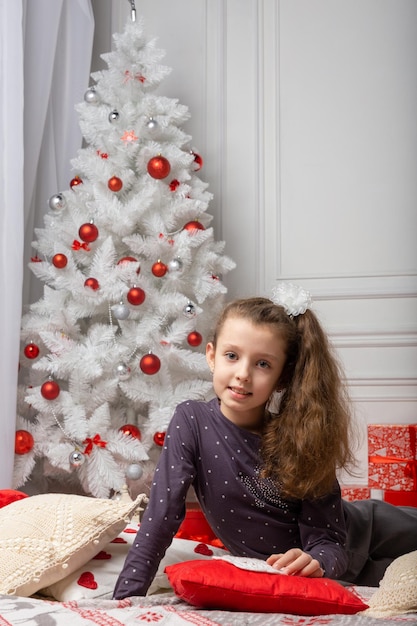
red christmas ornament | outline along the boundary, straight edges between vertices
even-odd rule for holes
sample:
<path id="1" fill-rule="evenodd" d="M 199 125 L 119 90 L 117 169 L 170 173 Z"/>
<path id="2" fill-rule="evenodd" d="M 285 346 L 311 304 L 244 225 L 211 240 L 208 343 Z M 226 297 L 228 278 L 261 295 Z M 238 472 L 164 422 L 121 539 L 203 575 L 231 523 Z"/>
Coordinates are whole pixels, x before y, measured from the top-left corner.
<path id="1" fill-rule="evenodd" d="M 21 455 L 26 454 L 31 451 L 34 445 L 34 439 L 31 433 L 25 430 L 17 430 L 15 436 L 15 453 Z"/>
<path id="2" fill-rule="evenodd" d="M 153 439 L 155 444 L 161 447 L 163 446 L 165 438 L 166 433 L 162 432 L 156 432 L 154 435 Z"/>
<path id="3" fill-rule="evenodd" d="M 174 179 L 170 182 L 169 187 L 171 191 L 174 191 L 179 187 L 180 183 L 177 179 Z"/>
<path id="4" fill-rule="evenodd" d="M 197 171 L 201 169 L 203 165 L 203 161 L 202 157 L 198 154 L 194 152 L 191 153 L 194 155 L 194 170 Z"/>
<path id="5" fill-rule="evenodd" d="M 202 336 L 199 332 L 195 331 L 193 331 L 188 334 L 187 339 L 188 342 L 190 346 L 195 347 L 199 346 L 202 342 Z"/>
<path id="6" fill-rule="evenodd" d="M 155 157 L 151 158 L 147 165 L 147 170 L 151 177 L 158 179 L 162 179 L 168 176 L 170 172 L 171 168 L 169 161 L 164 157 L 159 155 Z"/>
<path id="7" fill-rule="evenodd" d="M 85 223 L 80 227 L 78 232 L 80 238 L 85 242 L 91 243 L 95 241 L 98 237 L 99 232 L 96 226 L 92 223 Z"/>
<path id="8" fill-rule="evenodd" d="M 59 384 L 52 380 L 47 380 L 41 387 L 41 394 L 45 399 L 50 400 L 54 400 L 59 396 L 60 390 Z"/>
<path id="9" fill-rule="evenodd" d="M 35 359 L 39 356 L 40 351 L 38 346 L 32 342 L 25 346 L 24 351 L 26 358 L 31 359 Z"/>
<path id="10" fill-rule="evenodd" d="M 31 342 L 26 345 L 23 351 L 27 359 L 36 359 L 36 358 L 39 354 L 39 349 L 36 343 Z"/>
<path id="11" fill-rule="evenodd" d="M 128 436 L 130 436 L 139 440 L 141 439 L 141 433 L 140 429 L 136 426 L 131 424 L 126 424 L 119 428 L 119 431 Z"/>
<path id="12" fill-rule="evenodd" d="M 157 277 L 163 277 L 166 273 L 168 269 L 166 265 L 159 260 L 157 262 L 153 264 L 152 269 L 152 273 Z"/>
<path id="13" fill-rule="evenodd" d="M 150 354 L 145 355 L 141 358 L 140 363 L 140 368 L 144 373 L 148 375 L 152 375 L 156 374 L 159 370 L 161 365 L 160 359 L 154 354 L 150 353 Z"/>
<path id="14" fill-rule="evenodd" d="M 84 286 L 89 288 L 95 291 L 99 289 L 100 286 L 98 281 L 96 278 L 90 277 L 91 278 L 87 278 L 84 283 Z"/>
<path id="15" fill-rule="evenodd" d="M 68 260 L 65 254 L 59 253 L 58 253 L 53 256 L 52 261 L 53 265 L 57 268 L 60 269 L 64 268 L 67 264 Z"/>
<path id="16" fill-rule="evenodd" d="M 130 262 L 137 262 L 137 259 L 131 256 L 128 256 L 120 258 L 117 264 L 122 264 Z"/>
<path id="17" fill-rule="evenodd" d="M 131 256 L 127 256 L 120 259 L 117 264 L 126 264 L 130 262 L 137 262 L 137 258 Z M 140 266 L 137 267 L 136 274 L 139 275 L 140 273 Z"/>
<path id="18" fill-rule="evenodd" d="M 73 188 L 83 183 L 83 181 L 77 174 L 70 182 L 70 187 Z"/>
<path id="19" fill-rule="evenodd" d="M 127 295 L 127 299 L 129 303 L 135 306 L 141 305 L 144 301 L 146 297 L 144 290 L 139 287 L 133 287 L 128 291 Z"/>
<path id="20" fill-rule="evenodd" d="M 205 228 L 198 220 L 194 220 L 189 222 L 184 225 L 183 230 L 187 230 L 191 233 L 193 233 L 198 230 L 205 230 Z"/>
<path id="21" fill-rule="evenodd" d="M 112 176 L 108 181 L 108 187 L 111 191 L 116 192 L 120 191 L 123 187 L 123 183 L 121 179 L 115 176 Z"/>

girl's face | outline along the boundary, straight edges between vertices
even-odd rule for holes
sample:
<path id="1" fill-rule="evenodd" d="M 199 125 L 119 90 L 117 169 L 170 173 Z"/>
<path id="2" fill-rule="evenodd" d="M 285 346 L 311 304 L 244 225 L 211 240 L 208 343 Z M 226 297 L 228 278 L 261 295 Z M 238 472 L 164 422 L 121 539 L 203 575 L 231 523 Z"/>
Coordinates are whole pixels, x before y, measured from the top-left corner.
<path id="1" fill-rule="evenodd" d="M 270 325 L 255 325 L 247 319 L 238 317 L 229 317 L 225 322 L 217 339 L 216 349 L 212 343 L 207 344 L 206 353 L 207 361 L 213 373 L 213 384 L 215 392 L 220 401 L 220 408 L 225 417 L 237 425 L 254 432 L 259 432 L 262 428 L 266 404 L 274 390 L 276 390 L 286 361 L 285 342 L 273 329 Z"/>

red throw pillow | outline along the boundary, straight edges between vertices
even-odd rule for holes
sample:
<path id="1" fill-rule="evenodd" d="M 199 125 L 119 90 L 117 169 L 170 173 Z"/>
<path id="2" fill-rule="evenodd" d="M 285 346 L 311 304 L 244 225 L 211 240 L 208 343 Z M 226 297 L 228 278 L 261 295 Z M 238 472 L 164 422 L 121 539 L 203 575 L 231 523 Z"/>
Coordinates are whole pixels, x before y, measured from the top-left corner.
<path id="1" fill-rule="evenodd" d="M 200 542 L 224 549 L 225 548 L 221 541 L 216 536 L 212 530 L 205 517 L 204 514 L 198 505 L 194 505 L 193 508 L 187 508 L 185 517 L 176 535 L 176 538 L 191 540 Z"/>
<path id="2" fill-rule="evenodd" d="M 272 612 L 302 615 L 353 614 L 369 608 L 360 597 L 334 580 L 323 578 L 311 578 L 267 573 L 242 569 L 221 559 L 188 561 L 168 566 L 164 569 L 177 596 L 194 606 L 201 608 L 267 613 Z"/>
<path id="3" fill-rule="evenodd" d="M 0 508 L 1 508 L 11 503 L 29 496 L 26 493 L 10 489 L 5 489 L 0 491 Z"/>

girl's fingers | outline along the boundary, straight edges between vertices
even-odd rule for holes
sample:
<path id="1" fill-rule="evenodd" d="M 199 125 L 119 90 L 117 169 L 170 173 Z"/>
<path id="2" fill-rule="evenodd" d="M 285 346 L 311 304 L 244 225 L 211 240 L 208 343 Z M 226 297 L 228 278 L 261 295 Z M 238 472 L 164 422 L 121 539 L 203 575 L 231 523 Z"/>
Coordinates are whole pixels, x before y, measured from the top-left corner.
<path id="1" fill-rule="evenodd" d="M 274 554 L 269 557 L 266 562 L 284 574 L 291 575 L 297 575 L 309 577 L 322 577 L 324 573 L 318 561 L 314 559 L 308 554 L 299 549 L 292 549 L 283 554 Z"/>

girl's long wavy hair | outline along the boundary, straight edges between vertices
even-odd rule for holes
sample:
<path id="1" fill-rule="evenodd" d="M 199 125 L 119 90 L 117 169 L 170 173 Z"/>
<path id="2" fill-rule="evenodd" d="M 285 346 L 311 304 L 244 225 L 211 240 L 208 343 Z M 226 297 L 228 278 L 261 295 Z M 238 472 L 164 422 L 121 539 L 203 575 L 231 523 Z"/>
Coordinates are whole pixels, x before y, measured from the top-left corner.
<path id="1" fill-rule="evenodd" d="M 255 325 L 270 325 L 285 342 L 287 359 L 276 389 L 282 393 L 277 413 L 267 412 L 260 453 L 263 461 L 262 475 L 276 482 L 283 496 L 293 498 L 316 498 L 330 492 L 334 486 L 337 470 L 343 468 L 350 472 L 354 465 L 354 458 L 352 450 L 353 434 L 349 400 L 342 379 L 341 368 L 332 350 L 327 337 L 314 313 L 310 310 L 293 318 L 286 313 L 284 308 L 265 298 L 258 297 L 232 301 L 226 306 L 217 323 L 213 340 L 214 346 L 226 319 L 237 317 L 246 319 Z"/>

